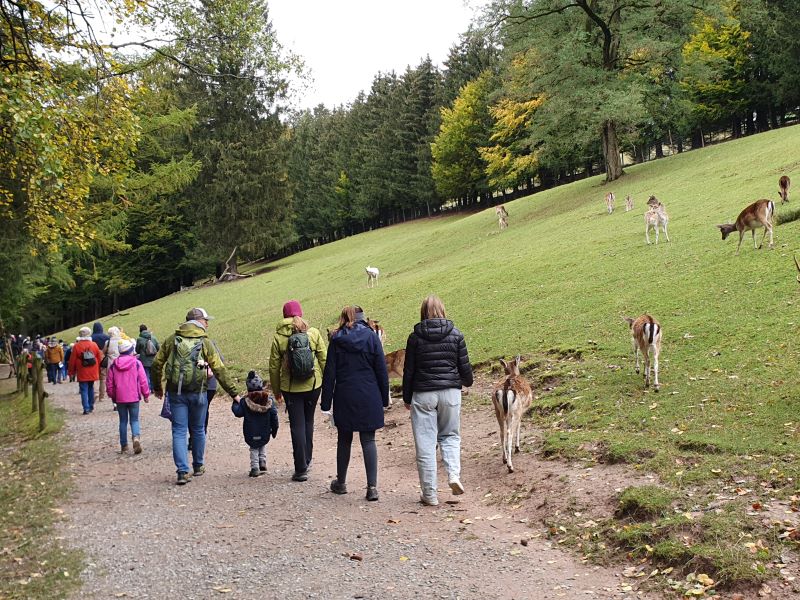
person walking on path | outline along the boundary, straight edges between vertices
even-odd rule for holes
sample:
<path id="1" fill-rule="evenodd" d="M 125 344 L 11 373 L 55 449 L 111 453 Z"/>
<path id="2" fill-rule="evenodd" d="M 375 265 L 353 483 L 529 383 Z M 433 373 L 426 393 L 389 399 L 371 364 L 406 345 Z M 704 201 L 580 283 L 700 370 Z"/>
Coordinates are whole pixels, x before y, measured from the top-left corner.
<path id="1" fill-rule="evenodd" d="M 102 354 L 96 343 L 92 340 L 91 333 L 88 327 L 84 327 L 79 330 L 79 336 L 72 350 L 68 370 L 70 377 L 76 377 L 78 381 L 84 415 L 89 414 L 94 410 L 95 397 L 94 390 L 94 382 L 100 380 L 100 365 L 102 358 Z"/>
<path id="2" fill-rule="evenodd" d="M 70 346 L 63 340 L 59 339 L 58 342 L 62 349 L 64 357 L 61 363 L 59 382 L 66 382 L 68 378 L 67 369 L 67 365 L 69 357 L 70 350 Z"/>
<path id="3" fill-rule="evenodd" d="M 384 426 L 384 408 L 388 406 L 389 384 L 383 349 L 378 335 L 366 324 L 362 309 L 357 306 L 345 306 L 341 314 L 338 326 L 332 335 L 328 349 L 323 379 L 321 410 L 328 411 L 333 407 L 333 421 L 338 431 L 337 452 L 337 475 L 330 485 L 331 491 L 337 494 L 347 494 L 346 481 L 354 432 L 359 432 L 366 473 L 367 485 L 366 500 L 378 501 L 377 480 L 377 449 L 374 432 Z"/>
<path id="4" fill-rule="evenodd" d="M 139 329 L 140 333 L 136 341 L 135 352 L 144 368 L 147 378 L 149 388 L 152 389 L 151 372 L 152 364 L 159 349 L 160 345 L 156 337 L 150 332 L 145 324 L 140 324 Z"/>
<path id="5" fill-rule="evenodd" d="M 302 316 L 302 307 L 298 301 L 292 300 L 283 305 L 283 319 L 277 324 L 270 351 L 269 368 L 271 386 L 278 401 L 284 398 L 289 415 L 294 465 L 292 480 L 302 482 L 308 480 L 308 470 L 312 462 L 313 448 L 314 416 L 321 389 L 327 349 L 324 339 L 317 329 L 309 326 Z"/>
<path id="6" fill-rule="evenodd" d="M 47 370 L 48 382 L 53 384 L 60 383 L 60 372 L 64 359 L 64 352 L 62 347 L 56 338 L 52 337 L 48 342 L 44 357 Z"/>
<path id="7" fill-rule="evenodd" d="M 160 399 L 164 397 L 162 374 L 166 381 L 166 389 L 172 417 L 172 450 L 177 473 L 177 485 L 184 485 L 190 481 L 187 444 L 187 432 L 191 430 L 193 439 L 192 450 L 192 464 L 194 476 L 202 476 L 205 471 L 204 457 L 205 445 L 205 435 L 204 426 L 207 409 L 207 399 L 205 390 L 208 366 L 214 374 L 225 391 L 238 402 L 239 396 L 236 387 L 229 379 L 226 369 L 215 346 L 207 336 L 208 323 L 212 318 L 203 308 L 193 308 L 186 314 L 186 320 L 161 346 L 151 368 L 151 377 L 153 384 L 153 393 Z"/>
<path id="8" fill-rule="evenodd" d="M 103 360 L 107 354 L 110 339 L 109 335 L 104 332 L 102 323 L 98 321 L 94 323 L 92 331 L 91 338 L 99 348 L 102 354 L 102 358 L 99 367 L 99 394 L 98 401 L 102 401 L 105 396 L 105 381 L 107 373 L 107 365 L 102 363 L 107 362 Z"/>
<path id="9" fill-rule="evenodd" d="M 275 438 L 279 427 L 278 413 L 272 395 L 263 390 L 263 380 L 253 371 L 249 371 L 246 381 L 247 393 L 241 401 L 234 400 L 231 407 L 233 414 L 238 418 L 243 418 L 243 433 L 245 441 L 250 448 L 250 477 L 257 477 L 266 473 L 267 469 L 266 460 L 266 446 L 269 441 L 270 437 Z"/>
<path id="10" fill-rule="evenodd" d="M 127 432 L 129 422 L 130 424 L 134 454 L 141 453 L 139 412 L 140 400 L 148 401 L 150 391 L 147 381 L 146 374 L 142 365 L 133 354 L 135 344 L 129 340 L 120 340 L 119 345 L 120 354 L 108 370 L 106 385 L 108 396 L 116 405 L 119 418 L 119 430 L 121 453 L 125 453 L 129 451 Z"/>
<path id="11" fill-rule="evenodd" d="M 444 304 L 436 295 L 430 295 L 422 302 L 419 323 L 415 325 L 407 340 L 403 381 L 403 398 L 406 409 L 410 410 L 420 484 L 422 492 L 421 503 L 428 505 L 438 505 L 436 447 L 438 443 L 448 476 L 448 482 L 454 495 L 465 492 L 460 480 L 460 426 L 461 388 L 472 386 L 473 375 L 463 334 L 446 317 Z"/>

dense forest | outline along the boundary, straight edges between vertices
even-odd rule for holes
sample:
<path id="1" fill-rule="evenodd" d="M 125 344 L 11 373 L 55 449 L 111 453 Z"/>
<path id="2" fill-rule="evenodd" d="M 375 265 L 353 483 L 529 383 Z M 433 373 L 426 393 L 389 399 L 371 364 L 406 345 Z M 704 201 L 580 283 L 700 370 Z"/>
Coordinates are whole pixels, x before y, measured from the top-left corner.
<path id="1" fill-rule="evenodd" d="M 272 258 L 395 222 L 492 203 L 602 172 L 610 182 L 624 176 L 624 165 L 697 148 L 713 141 L 756 133 L 797 120 L 800 103 L 800 14 L 794 0 L 533 0 L 495 0 L 453 44 L 442 66 L 425 57 L 402 73 L 376 73 L 371 86 L 345 106 L 292 110 L 292 81 L 303 74 L 302 59 L 285 51 L 271 24 L 267 0 L 105 0 L 98 3 L 120 26 L 131 24 L 138 33 L 124 43 L 102 42 L 79 0 L 0 2 L 0 324 L 33 333 L 63 328 L 221 276 L 235 277 L 239 261 Z"/>

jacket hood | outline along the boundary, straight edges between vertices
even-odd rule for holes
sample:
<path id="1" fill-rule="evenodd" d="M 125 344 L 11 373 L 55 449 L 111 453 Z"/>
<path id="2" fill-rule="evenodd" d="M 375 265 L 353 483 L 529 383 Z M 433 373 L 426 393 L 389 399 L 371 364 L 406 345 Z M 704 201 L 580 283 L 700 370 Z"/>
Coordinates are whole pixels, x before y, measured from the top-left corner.
<path id="1" fill-rule="evenodd" d="M 375 335 L 374 331 L 367 326 L 363 321 L 357 321 L 351 329 L 345 328 L 341 329 L 334 334 L 332 341 L 334 340 L 338 348 L 346 352 L 355 353 L 369 351 L 370 347 L 369 342 L 372 335 Z"/>
<path id="2" fill-rule="evenodd" d="M 114 364 L 114 368 L 120 371 L 127 371 L 134 367 L 139 360 L 133 355 L 127 354 L 123 354 L 115 359 Z"/>
<path id="3" fill-rule="evenodd" d="M 149 330 L 145 330 L 141 332 L 140 331 L 139 337 L 147 339 L 151 339 L 152 334 L 151 333 Z"/>
<path id="4" fill-rule="evenodd" d="M 259 413 L 265 413 L 271 409 L 273 405 L 272 401 L 269 397 L 267 392 L 258 391 L 256 392 L 250 392 L 244 399 L 247 406 L 251 411 Z M 256 394 L 260 396 L 256 398 L 261 400 L 265 404 L 261 404 L 249 397 Z M 265 399 L 264 396 L 268 396 Z"/>
<path id="5" fill-rule="evenodd" d="M 276 333 L 287 337 L 291 336 L 293 332 L 293 318 L 285 318 L 280 321 L 276 327 Z"/>
<path id="6" fill-rule="evenodd" d="M 175 334 L 182 337 L 195 338 L 206 337 L 206 331 L 198 325 L 192 322 L 185 322 L 176 329 Z"/>
<path id="7" fill-rule="evenodd" d="M 419 336 L 430 341 L 439 341 L 447 337 L 455 327 L 451 320 L 437 318 L 424 320 L 415 325 L 414 332 Z"/>
<path id="8" fill-rule="evenodd" d="M 104 331 L 103 326 L 101 322 L 95 322 L 93 326 L 93 331 L 92 329 L 93 334 L 104 333 Z"/>

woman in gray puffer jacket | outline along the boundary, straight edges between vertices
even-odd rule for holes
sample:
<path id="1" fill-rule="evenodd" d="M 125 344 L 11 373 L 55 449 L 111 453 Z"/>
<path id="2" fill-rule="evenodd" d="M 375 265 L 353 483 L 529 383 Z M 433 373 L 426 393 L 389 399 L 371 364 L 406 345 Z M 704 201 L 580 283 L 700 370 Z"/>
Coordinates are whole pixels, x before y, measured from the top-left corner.
<path id="1" fill-rule="evenodd" d="M 440 447 L 443 461 L 448 472 L 448 481 L 453 494 L 461 494 L 465 491 L 460 480 L 460 424 L 461 388 L 472 386 L 473 375 L 463 335 L 446 316 L 444 305 L 437 296 L 431 295 L 424 300 L 421 307 L 421 320 L 407 339 L 403 380 L 403 397 L 406 408 L 411 411 L 411 417 L 423 505 L 438 505 L 437 487 L 436 444 Z"/>

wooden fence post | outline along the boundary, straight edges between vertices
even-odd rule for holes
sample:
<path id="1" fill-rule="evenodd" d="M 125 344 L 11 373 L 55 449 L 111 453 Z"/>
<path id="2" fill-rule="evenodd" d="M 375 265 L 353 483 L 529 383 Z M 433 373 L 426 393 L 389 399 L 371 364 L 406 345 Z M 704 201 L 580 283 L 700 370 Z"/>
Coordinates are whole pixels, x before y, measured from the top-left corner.
<path id="1" fill-rule="evenodd" d="M 17 387 L 17 392 L 23 392 L 23 383 L 24 379 L 27 375 L 27 371 L 23 357 L 25 355 L 21 354 L 16 357 L 16 365 Z"/>
<path id="2" fill-rule="evenodd" d="M 42 381 L 42 359 L 35 353 L 32 363 L 33 364 L 32 373 L 31 408 L 32 412 L 38 412 L 38 403 L 41 389 L 43 388 Z"/>
<path id="3" fill-rule="evenodd" d="M 45 430 L 47 424 L 46 413 L 46 398 L 48 397 L 48 393 L 44 391 L 44 385 L 40 376 L 39 397 L 38 401 L 39 417 L 39 433 Z"/>

